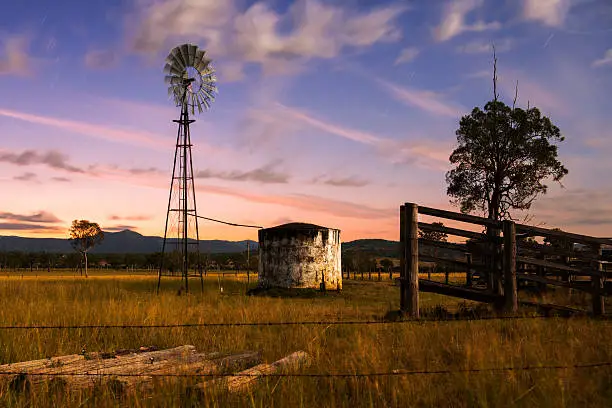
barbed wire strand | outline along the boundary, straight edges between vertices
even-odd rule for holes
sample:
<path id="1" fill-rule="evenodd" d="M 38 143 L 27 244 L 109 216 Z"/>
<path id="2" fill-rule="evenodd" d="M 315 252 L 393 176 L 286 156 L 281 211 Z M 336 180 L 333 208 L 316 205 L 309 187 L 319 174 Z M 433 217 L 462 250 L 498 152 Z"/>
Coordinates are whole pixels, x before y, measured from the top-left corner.
<path id="1" fill-rule="evenodd" d="M 592 363 L 579 363 L 571 365 L 563 365 L 515 366 L 461 369 L 421 370 L 396 370 L 388 372 L 354 373 L 266 373 L 262 374 L 256 373 L 238 373 L 232 374 L 210 373 L 192 373 L 188 374 L 170 373 L 111 373 L 89 372 L 82 373 L 76 372 L 53 373 L 33 372 L 18 372 L 0 371 L 0 376 L 17 376 L 21 375 L 41 377 L 81 376 L 94 377 L 171 377 L 182 378 L 205 377 L 219 378 L 228 377 L 269 377 L 336 378 L 354 378 L 377 377 L 409 376 L 414 375 L 433 375 L 467 373 L 477 373 L 519 371 L 548 370 L 582 369 L 608 367 L 612 366 L 612 362 L 594 362 Z"/>
<path id="2" fill-rule="evenodd" d="M 404 320 L 366 320 L 344 321 L 307 321 L 263 322 L 225 322 L 193 323 L 161 324 L 140 325 L 138 324 L 102 324 L 80 325 L 12 325 L 0 326 L 0 330 L 25 330 L 66 329 L 153 329 L 176 328 L 233 327 L 278 326 L 305 326 L 328 325 L 332 326 L 337 325 L 380 325 L 403 324 L 443 323 L 460 322 L 473 322 L 497 320 L 517 320 L 540 319 L 549 319 L 553 321 L 557 319 L 565 319 L 570 320 L 587 319 L 595 321 L 611 321 L 610 316 L 592 317 L 563 316 L 531 315 L 525 316 L 498 316 L 471 318 L 450 318 L 446 319 L 432 318 L 427 318 Z"/>

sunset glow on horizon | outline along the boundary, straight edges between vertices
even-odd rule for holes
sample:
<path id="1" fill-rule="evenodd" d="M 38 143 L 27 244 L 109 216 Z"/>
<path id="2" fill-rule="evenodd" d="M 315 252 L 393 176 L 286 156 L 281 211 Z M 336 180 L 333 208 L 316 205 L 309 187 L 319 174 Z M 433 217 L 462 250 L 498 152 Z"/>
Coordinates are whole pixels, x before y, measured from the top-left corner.
<path id="1" fill-rule="evenodd" d="M 536 106 L 560 128 L 566 140 L 559 145 L 559 158 L 570 171 L 560 186 L 549 180 L 549 192 L 533 204 L 527 223 L 602 237 L 612 237 L 612 99 L 612 4 L 605 0 L 543 2 L 536 0 L 509 1 L 461 0 L 451 2 L 286 0 L 282 1 L 190 0 L 62 1 L 61 7 L 41 0 L 26 0 L 2 5 L 0 25 L 0 235 L 67 238 L 72 219 L 97 221 L 104 231 L 132 230 L 145 235 L 163 236 L 176 136 L 179 111 L 168 98 L 162 70 L 169 49 L 188 41 L 206 50 L 217 71 L 219 93 L 210 110 L 194 117 L 191 131 L 198 215 L 231 222 L 268 227 L 287 222 L 305 222 L 340 229 L 342 242 L 362 238 L 399 239 L 399 206 L 406 202 L 459 211 L 448 202 L 445 179 L 461 116 L 492 99 L 492 43 L 496 44 L 500 99 L 511 106 L 518 80 L 518 107 Z M 257 230 L 200 221 L 200 239 L 257 240 Z"/>

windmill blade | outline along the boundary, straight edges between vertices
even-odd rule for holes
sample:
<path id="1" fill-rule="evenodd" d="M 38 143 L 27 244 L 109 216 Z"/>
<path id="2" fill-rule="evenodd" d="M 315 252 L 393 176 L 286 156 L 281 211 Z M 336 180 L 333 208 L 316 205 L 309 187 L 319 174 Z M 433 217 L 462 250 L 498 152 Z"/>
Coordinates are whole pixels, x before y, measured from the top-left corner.
<path id="1" fill-rule="evenodd" d="M 178 85 L 182 84 L 183 79 L 179 76 L 171 75 L 166 75 L 164 78 L 165 83 L 169 85 Z"/>
<path id="2" fill-rule="evenodd" d="M 192 44 L 188 44 L 187 46 L 189 58 L 187 62 L 187 65 L 190 66 L 194 66 L 195 58 L 196 56 L 197 46 Z"/>
<path id="3" fill-rule="evenodd" d="M 199 97 L 197 98 L 196 98 L 198 109 L 198 113 L 202 113 L 202 107 L 201 102 Z"/>
<path id="4" fill-rule="evenodd" d="M 181 70 L 181 71 L 185 69 L 186 65 L 184 60 L 182 57 L 179 47 L 175 47 L 174 50 L 173 48 L 167 58 L 168 63 L 173 66 Z"/>
<path id="5" fill-rule="evenodd" d="M 201 71 L 200 66 L 201 62 L 204 58 L 206 54 L 204 50 L 198 49 L 197 48 L 195 58 L 193 62 L 194 63 L 194 67 L 200 71 Z"/>
<path id="6" fill-rule="evenodd" d="M 186 44 L 184 44 L 178 47 L 179 49 L 180 56 L 183 63 L 183 67 L 185 68 L 189 66 L 189 62 L 188 64 L 189 59 L 188 50 L 188 45 Z"/>
<path id="7" fill-rule="evenodd" d="M 204 57 L 197 63 L 199 64 L 195 67 L 198 71 L 202 72 L 205 72 L 210 65 L 210 63 L 213 61 L 209 59 Z"/>
<path id="8" fill-rule="evenodd" d="M 181 66 L 169 63 L 165 65 L 164 69 L 164 73 L 168 74 L 169 75 L 175 75 L 180 76 L 184 70 L 184 69 L 180 67 Z"/>

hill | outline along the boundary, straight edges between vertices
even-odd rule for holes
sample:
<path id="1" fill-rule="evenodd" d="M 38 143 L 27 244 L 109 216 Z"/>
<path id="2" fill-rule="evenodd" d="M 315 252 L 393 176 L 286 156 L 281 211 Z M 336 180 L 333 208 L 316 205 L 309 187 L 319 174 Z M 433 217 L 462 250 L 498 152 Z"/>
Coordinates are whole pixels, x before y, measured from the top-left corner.
<path id="1" fill-rule="evenodd" d="M 90 253 L 113 253 L 117 254 L 134 253 L 152 253 L 161 251 L 163 237 L 145 236 L 133 231 L 125 230 L 118 232 L 105 232 L 104 241 L 93 249 Z M 27 252 L 37 252 L 64 253 L 73 252 L 68 239 L 54 238 L 29 238 L 14 236 L 0 236 L 0 252 L 14 251 Z M 247 247 L 247 241 L 204 240 L 200 240 L 200 251 L 211 253 L 235 253 L 245 251 Z M 249 241 L 252 250 L 257 250 L 258 244 L 254 241 Z M 171 239 L 170 243 L 176 241 Z"/>

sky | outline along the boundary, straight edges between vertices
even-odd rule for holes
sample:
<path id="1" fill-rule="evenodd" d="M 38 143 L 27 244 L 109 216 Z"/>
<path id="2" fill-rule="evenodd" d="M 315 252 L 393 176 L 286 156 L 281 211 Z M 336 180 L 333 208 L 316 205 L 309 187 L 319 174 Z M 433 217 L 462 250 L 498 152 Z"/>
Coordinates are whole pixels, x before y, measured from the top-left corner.
<path id="1" fill-rule="evenodd" d="M 533 224 L 597 236 L 612 237 L 612 98 L 612 3 L 608 0 L 459 0 L 455 1 L 315 0 L 58 0 L 17 0 L 2 3 L 0 10 L 0 235 L 66 238 L 72 219 L 96 221 L 106 232 L 130 229 L 145 235 L 163 236 L 173 161 L 179 111 L 168 98 L 163 71 L 165 57 L 174 46 L 190 41 L 206 51 L 218 75 L 218 93 L 210 110 L 196 116 L 191 131 L 198 214 L 206 217 L 268 227 L 296 220 L 340 229 L 343 242 L 363 238 L 399 239 L 399 206 L 406 202 L 453 210 L 446 193 L 445 173 L 451 169 L 448 158 L 455 146 L 459 118 L 492 99 L 492 43 L 496 47 L 500 98 L 510 106 L 518 83 L 518 107 L 536 106 L 559 127 L 566 140 L 559 145 L 559 158 L 570 171 L 560 184 L 549 182 L 549 189 L 524 216 Z M 200 239 L 257 239 L 257 230 L 201 221 Z"/>

